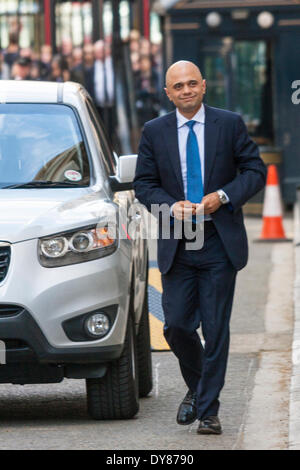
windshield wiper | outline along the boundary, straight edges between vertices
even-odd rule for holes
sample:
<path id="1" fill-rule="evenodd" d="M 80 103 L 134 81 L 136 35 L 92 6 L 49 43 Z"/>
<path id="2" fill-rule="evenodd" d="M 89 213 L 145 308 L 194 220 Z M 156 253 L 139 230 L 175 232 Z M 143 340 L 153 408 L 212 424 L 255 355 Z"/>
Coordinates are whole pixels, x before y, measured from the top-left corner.
<path id="1" fill-rule="evenodd" d="M 6 189 L 25 188 L 30 188 L 51 187 L 79 187 L 81 186 L 77 183 L 69 181 L 58 182 L 50 181 L 41 181 L 35 180 L 37 181 L 34 181 L 23 183 L 12 185 L 5 186 L 0 189 Z"/>

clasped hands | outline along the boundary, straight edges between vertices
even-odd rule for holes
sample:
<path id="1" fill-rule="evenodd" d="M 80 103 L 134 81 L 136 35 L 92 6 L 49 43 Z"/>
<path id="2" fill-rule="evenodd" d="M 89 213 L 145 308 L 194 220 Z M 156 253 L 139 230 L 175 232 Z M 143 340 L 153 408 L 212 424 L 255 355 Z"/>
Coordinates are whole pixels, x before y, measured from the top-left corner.
<path id="1" fill-rule="evenodd" d="M 201 203 L 193 203 L 187 200 L 177 202 L 173 205 L 172 209 L 174 217 L 179 220 L 184 220 L 188 219 L 192 216 L 198 214 L 203 214 L 203 204 L 204 206 L 204 214 L 209 214 L 215 212 L 222 204 L 220 200 L 219 196 L 217 192 L 212 193 L 208 194 L 203 197 Z"/>

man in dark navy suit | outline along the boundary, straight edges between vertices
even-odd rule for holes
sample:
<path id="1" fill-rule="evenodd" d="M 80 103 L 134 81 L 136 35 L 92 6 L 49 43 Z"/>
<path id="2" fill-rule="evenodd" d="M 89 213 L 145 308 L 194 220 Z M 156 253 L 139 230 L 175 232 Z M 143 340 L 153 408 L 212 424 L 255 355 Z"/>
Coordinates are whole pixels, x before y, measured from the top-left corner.
<path id="1" fill-rule="evenodd" d="M 197 66 L 189 61 L 179 61 L 169 68 L 166 75 L 166 94 L 174 104 L 177 110 L 146 123 L 140 143 L 134 187 L 138 199 L 149 211 L 158 205 L 167 205 L 171 214 L 170 237 L 166 240 L 162 235 L 162 223 L 159 217 L 158 265 L 161 272 L 163 289 L 162 302 L 165 317 L 164 336 L 178 360 L 183 378 L 188 388 L 188 392 L 180 405 L 177 416 L 177 424 L 189 424 L 199 419 L 198 434 L 219 434 L 223 431 L 218 417 L 220 392 L 224 384 L 229 346 L 229 325 L 237 271 L 246 266 L 248 255 L 248 245 L 241 206 L 265 186 L 266 168 L 259 155 L 257 146 L 249 137 L 245 124 L 239 114 L 203 105 L 206 84 Z M 174 221 L 183 224 L 188 220 L 199 221 L 194 217 L 202 212 L 204 216 L 204 242 L 202 248 L 189 250 L 184 236 L 180 239 L 176 238 Z M 201 323 L 205 344 L 204 348 L 197 332 Z"/>

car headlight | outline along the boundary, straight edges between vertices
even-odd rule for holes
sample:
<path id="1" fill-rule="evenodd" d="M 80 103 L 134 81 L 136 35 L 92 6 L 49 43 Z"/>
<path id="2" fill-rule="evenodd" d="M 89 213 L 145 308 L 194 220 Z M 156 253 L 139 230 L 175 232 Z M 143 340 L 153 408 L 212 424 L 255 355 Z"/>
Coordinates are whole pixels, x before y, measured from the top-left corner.
<path id="1" fill-rule="evenodd" d="M 87 232 L 81 232 L 79 233 L 75 233 L 71 239 L 70 242 L 70 248 L 75 252 L 84 252 L 88 251 L 92 249 L 94 245 L 94 237 L 92 233 L 91 232 L 85 233 Z"/>
<path id="2" fill-rule="evenodd" d="M 38 249 L 39 260 L 42 266 L 47 267 L 56 267 L 69 265 L 88 261 L 103 257 L 113 253 L 117 248 L 118 241 L 117 239 L 116 230 L 109 230 L 107 226 L 96 226 L 80 229 L 58 234 L 51 237 L 46 237 L 39 240 Z"/>
<path id="3" fill-rule="evenodd" d="M 42 254 L 46 257 L 52 258 L 56 258 L 62 256 L 67 253 L 68 249 L 68 242 L 66 238 L 62 237 L 56 237 L 56 238 L 45 240 L 41 243 L 41 250 Z"/>

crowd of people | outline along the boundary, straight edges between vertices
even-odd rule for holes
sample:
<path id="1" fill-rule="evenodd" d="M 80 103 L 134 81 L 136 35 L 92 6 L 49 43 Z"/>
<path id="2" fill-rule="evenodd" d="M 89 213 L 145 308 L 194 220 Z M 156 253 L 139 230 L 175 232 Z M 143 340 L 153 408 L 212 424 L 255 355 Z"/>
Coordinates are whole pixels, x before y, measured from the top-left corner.
<path id="1" fill-rule="evenodd" d="M 106 114 L 106 120 L 110 121 L 114 104 L 114 74 L 110 40 L 99 40 L 93 44 L 89 42 L 82 47 L 74 47 L 68 42 L 62 45 L 60 54 L 53 54 L 51 45 L 42 45 L 39 52 L 30 48 L 19 48 L 17 34 L 11 33 L 8 48 L 0 52 L 0 78 L 18 80 L 48 80 L 57 82 L 72 81 L 78 82 L 85 86 L 97 106 L 100 115 Z M 160 104 L 161 76 L 161 57 L 159 45 L 150 43 L 150 41 L 140 36 L 138 31 L 132 31 L 129 40 L 129 45 L 137 111 L 140 127 L 146 121 L 157 116 L 159 112 Z"/>

